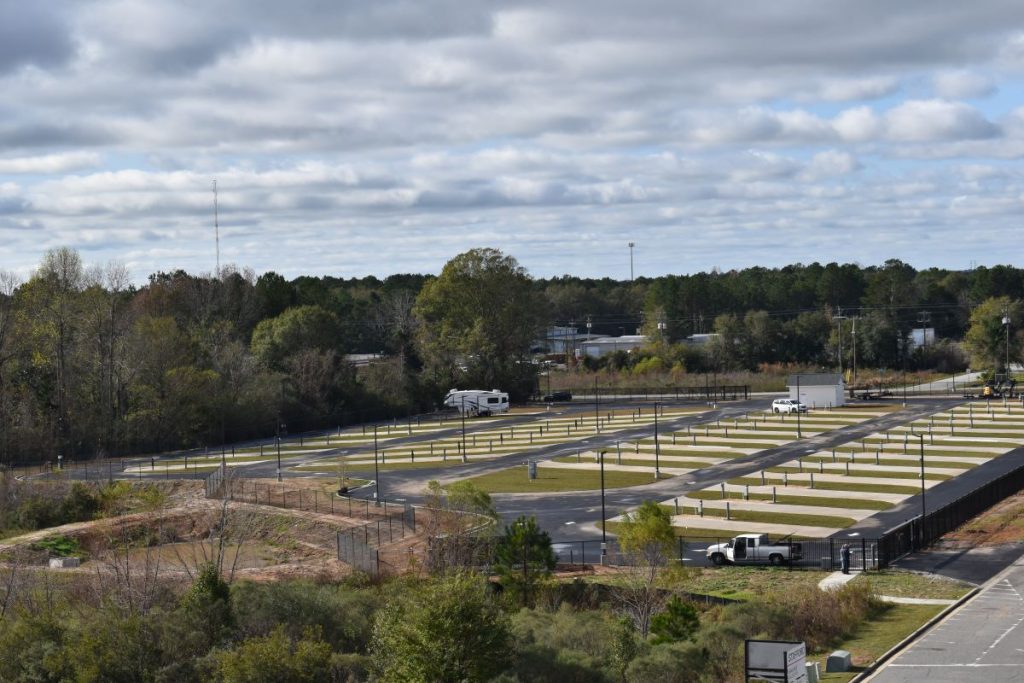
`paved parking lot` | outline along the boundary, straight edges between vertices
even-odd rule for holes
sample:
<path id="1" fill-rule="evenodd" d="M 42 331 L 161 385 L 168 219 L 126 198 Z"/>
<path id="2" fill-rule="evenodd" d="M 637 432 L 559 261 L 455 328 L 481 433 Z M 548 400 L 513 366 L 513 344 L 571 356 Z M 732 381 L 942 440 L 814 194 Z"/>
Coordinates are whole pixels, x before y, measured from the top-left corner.
<path id="1" fill-rule="evenodd" d="M 984 681 L 988 683 L 1010 683 L 1024 680 L 1024 586 L 1024 556 L 989 582 L 984 590 L 950 615 L 869 679 L 873 683 L 911 683 L 921 681 L 932 683 L 961 683 L 971 681 Z"/>

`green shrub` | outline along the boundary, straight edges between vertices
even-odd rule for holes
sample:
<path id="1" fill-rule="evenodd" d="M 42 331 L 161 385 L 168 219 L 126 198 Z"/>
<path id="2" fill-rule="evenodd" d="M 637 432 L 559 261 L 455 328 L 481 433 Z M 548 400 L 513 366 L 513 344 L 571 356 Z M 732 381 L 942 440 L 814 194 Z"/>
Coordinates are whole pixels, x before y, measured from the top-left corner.
<path id="1" fill-rule="evenodd" d="M 84 553 L 77 539 L 69 538 L 62 536 L 53 536 L 38 541 L 31 546 L 35 549 L 48 551 L 49 553 L 58 557 L 84 557 Z"/>

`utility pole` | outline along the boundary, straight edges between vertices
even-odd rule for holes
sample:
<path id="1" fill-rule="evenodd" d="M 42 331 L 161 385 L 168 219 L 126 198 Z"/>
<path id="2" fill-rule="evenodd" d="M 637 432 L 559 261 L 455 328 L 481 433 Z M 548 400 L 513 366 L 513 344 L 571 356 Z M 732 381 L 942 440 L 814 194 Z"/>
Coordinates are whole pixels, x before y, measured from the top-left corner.
<path id="1" fill-rule="evenodd" d="M 838 308 L 839 314 L 833 317 L 833 320 L 838 323 L 838 343 L 839 341 L 838 361 L 839 373 L 842 378 L 843 374 L 843 328 L 842 321 L 848 318 L 845 316 L 841 315 L 841 308 Z"/>
<path id="2" fill-rule="evenodd" d="M 655 451 L 655 478 L 656 480 L 660 479 L 660 449 L 658 423 L 659 402 L 655 402 L 654 407 L 654 429 Z"/>
<path id="3" fill-rule="evenodd" d="M 628 245 L 630 252 L 630 282 L 632 283 L 634 280 L 633 253 L 633 250 L 635 246 L 635 242 L 629 242 Z"/>
<path id="4" fill-rule="evenodd" d="M 599 455 L 600 467 L 601 503 L 601 529 L 602 533 L 601 552 L 601 564 L 604 564 L 607 553 L 606 521 L 605 492 L 604 459 L 606 451 L 601 450 Z"/>
<path id="5" fill-rule="evenodd" d="M 1008 311 L 1004 311 L 1004 315 L 1002 319 L 1002 323 L 1005 328 L 1006 336 L 1005 348 L 1006 358 L 1005 372 L 1006 374 L 1006 382 L 1008 383 L 1010 379 L 1010 364 L 1009 360 L 1010 348 L 1009 337 L 1011 320 L 1008 314 Z"/>
<path id="6" fill-rule="evenodd" d="M 374 497 L 376 506 L 380 505 L 379 469 L 378 460 L 378 448 L 377 425 L 374 425 L 374 456 L 375 478 L 375 488 Z"/>

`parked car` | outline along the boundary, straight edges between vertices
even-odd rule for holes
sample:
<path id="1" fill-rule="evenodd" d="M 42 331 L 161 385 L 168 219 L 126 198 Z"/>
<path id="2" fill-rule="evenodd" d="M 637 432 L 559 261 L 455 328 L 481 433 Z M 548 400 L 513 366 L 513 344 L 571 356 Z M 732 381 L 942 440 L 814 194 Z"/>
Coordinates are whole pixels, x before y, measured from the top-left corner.
<path id="1" fill-rule="evenodd" d="M 716 544 L 708 546 L 706 553 L 709 560 L 716 565 L 729 564 L 770 564 L 776 567 L 785 563 L 801 560 L 802 556 L 801 544 L 790 541 L 781 540 L 774 543 L 770 542 L 767 534 L 742 534 L 726 543 Z"/>
<path id="2" fill-rule="evenodd" d="M 807 405 L 791 399 L 775 399 L 772 404 L 772 413 L 792 413 L 796 412 L 807 413 Z"/>
<path id="3" fill-rule="evenodd" d="M 568 391 L 556 391 L 543 397 L 543 402 L 551 402 L 572 401 L 572 394 Z"/>

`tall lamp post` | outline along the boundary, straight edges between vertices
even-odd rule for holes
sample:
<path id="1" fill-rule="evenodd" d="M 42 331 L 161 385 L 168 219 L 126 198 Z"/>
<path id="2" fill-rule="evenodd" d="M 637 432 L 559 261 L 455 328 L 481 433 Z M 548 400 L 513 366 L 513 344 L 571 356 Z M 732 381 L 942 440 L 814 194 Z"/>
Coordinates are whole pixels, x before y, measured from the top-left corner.
<path id="1" fill-rule="evenodd" d="M 632 283 L 634 279 L 633 256 L 633 250 L 635 246 L 635 242 L 629 242 L 628 245 L 630 252 L 630 280 Z"/>
<path id="2" fill-rule="evenodd" d="M 1006 377 L 1006 382 L 1009 383 L 1010 377 L 1010 366 L 1009 359 L 1010 349 L 1009 336 L 1011 319 L 1006 312 L 1002 319 L 1002 324 L 1005 328 L 1006 337 L 1005 345 L 1006 363 L 1005 367 Z"/>
<path id="3" fill-rule="evenodd" d="M 847 316 L 839 315 L 833 316 L 833 320 L 838 323 L 838 339 L 839 343 L 838 356 L 839 375 L 843 376 L 843 326 L 842 321 L 848 318 Z"/>
<path id="4" fill-rule="evenodd" d="M 375 478 L 375 488 L 374 497 L 376 506 L 380 505 L 379 469 L 378 462 L 378 448 L 377 425 L 374 425 L 374 456 Z"/>
<path id="5" fill-rule="evenodd" d="M 654 429 L 655 451 L 655 478 L 656 480 L 660 479 L 660 449 L 658 423 L 659 402 L 655 402 L 654 407 Z"/>
<path id="6" fill-rule="evenodd" d="M 466 450 L 466 429 L 465 414 L 466 416 L 465 407 L 465 397 L 463 394 L 462 399 L 461 422 L 462 426 L 462 459 L 464 463 L 468 461 Z"/>
<path id="7" fill-rule="evenodd" d="M 920 531 L 921 545 L 923 548 L 924 542 L 924 527 L 926 511 L 926 502 L 925 497 L 926 489 L 925 470 L 924 447 L 924 433 L 913 435 L 919 438 L 920 450 L 920 467 L 921 489 L 921 522 Z"/>
<path id="8" fill-rule="evenodd" d="M 280 483 L 282 480 L 281 449 L 281 422 L 280 411 L 278 411 L 276 423 L 276 440 L 277 462 L 277 478 Z"/>
<path id="9" fill-rule="evenodd" d="M 802 439 L 801 419 L 801 415 L 800 380 L 800 375 L 798 374 L 796 375 L 797 403 L 797 417 L 798 435 L 798 439 Z"/>
<path id="10" fill-rule="evenodd" d="M 601 548 L 601 562 L 603 565 L 607 552 L 606 519 L 605 494 L 604 461 L 606 450 L 601 450 L 599 455 L 600 467 L 601 503 L 601 531 L 602 535 Z"/>

